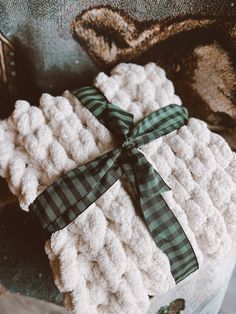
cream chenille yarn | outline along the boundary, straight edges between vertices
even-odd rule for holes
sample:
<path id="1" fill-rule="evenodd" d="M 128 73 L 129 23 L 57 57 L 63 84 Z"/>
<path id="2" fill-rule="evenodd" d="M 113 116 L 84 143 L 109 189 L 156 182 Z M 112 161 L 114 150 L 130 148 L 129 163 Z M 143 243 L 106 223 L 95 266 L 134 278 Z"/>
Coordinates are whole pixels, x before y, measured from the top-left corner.
<path id="1" fill-rule="evenodd" d="M 100 198 L 63 230 L 54 233 L 46 243 L 46 249 L 58 288 L 65 293 L 65 303 L 68 308 L 79 314 L 144 314 L 149 306 L 149 296 L 164 294 L 175 285 L 171 275 L 168 259 L 155 244 L 139 212 L 135 211 L 135 198 L 125 176 L 118 181 Z M 205 123 L 192 117 L 185 126 L 141 148 L 172 190 L 162 195 L 177 217 L 190 240 L 200 262 L 210 258 L 219 259 L 224 258 L 236 236 L 236 157 L 223 138 L 209 131 Z M 22 209 L 27 210 L 38 194 L 65 172 L 94 159 L 117 146 L 109 131 L 67 90 L 62 96 L 56 97 L 46 94 L 41 95 L 39 108 L 32 106 L 26 101 L 18 100 L 12 115 L 0 123 L 0 164 L 1 176 L 5 177 L 11 190 L 18 198 Z M 171 103 L 181 104 L 179 97 L 175 95 L 173 85 L 166 77 L 164 71 L 153 63 L 143 66 L 122 63 L 114 68 L 110 77 L 101 72 L 96 78 L 95 84 L 113 104 L 117 105 L 132 113 L 138 121 L 152 112 Z M 199 274 L 195 272 L 188 280 Z"/>

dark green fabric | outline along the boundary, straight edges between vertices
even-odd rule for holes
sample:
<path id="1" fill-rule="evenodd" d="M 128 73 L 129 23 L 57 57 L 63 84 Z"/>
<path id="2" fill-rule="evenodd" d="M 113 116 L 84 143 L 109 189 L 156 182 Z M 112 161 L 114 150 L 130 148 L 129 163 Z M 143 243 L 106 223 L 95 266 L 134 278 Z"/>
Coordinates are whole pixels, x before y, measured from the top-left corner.
<path id="1" fill-rule="evenodd" d="M 32 212 L 45 232 L 49 234 L 65 227 L 109 189 L 123 174 L 127 176 L 131 185 L 134 190 L 148 228 L 157 245 L 169 258 L 172 274 L 176 282 L 180 281 L 198 268 L 198 263 L 190 242 L 178 221 L 160 194 L 170 190 L 168 186 L 142 153 L 139 147 L 179 128 L 187 122 L 188 114 L 186 108 L 172 104 L 152 113 L 136 125 L 134 123 L 133 115 L 112 104 L 94 87 L 86 87 L 73 92 L 76 96 L 89 111 L 116 136 L 119 147 L 105 154 L 93 161 L 70 171 L 41 193 L 30 207 Z"/>

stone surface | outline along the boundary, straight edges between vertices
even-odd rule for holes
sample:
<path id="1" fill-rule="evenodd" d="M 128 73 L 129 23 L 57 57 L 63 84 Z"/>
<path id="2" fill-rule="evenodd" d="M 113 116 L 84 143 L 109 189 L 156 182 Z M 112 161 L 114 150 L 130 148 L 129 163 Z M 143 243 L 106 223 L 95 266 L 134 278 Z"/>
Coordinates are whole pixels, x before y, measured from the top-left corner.
<path id="1" fill-rule="evenodd" d="M 219 314 L 230 314 L 235 313 L 236 309 L 236 268 L 235 268 L 230 282 L 228 288 L 220 311 Z"/>
<path id="2" fill-rule="evenodd" d="M 67 311 L 63 308 L 48 302 L 40 301 L 33 298 L 18 295 L 7 292 L 3 294 L 0 293 L 0 305 L 1 313 L 8 314 L 16 313 L 19 314 L 33 314 L 31 313 L 38 314 L 68 314 L 68 311 Z"/>

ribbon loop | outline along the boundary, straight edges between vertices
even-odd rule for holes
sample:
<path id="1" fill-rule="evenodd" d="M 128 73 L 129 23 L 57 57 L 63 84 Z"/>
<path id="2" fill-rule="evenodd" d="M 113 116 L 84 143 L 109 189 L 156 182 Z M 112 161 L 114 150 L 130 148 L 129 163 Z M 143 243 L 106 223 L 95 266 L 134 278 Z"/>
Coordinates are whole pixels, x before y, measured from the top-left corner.
<path id="1" fill-rule="evenodd" d="M 129 133 L 133 127 L 133 119 L 134 121 L 133 115 L 115 106 L 108 101 L 100 92 L 97 88 L 93 87 L 84 87 L 74 92 L 75 95 L 90 112 L 105 126 L 114 134 L 119 137 L 123 134 L 123 141 Z"/>
<path id="2" fill-rule="evenodd" d="M 129 137 L 132 137 L 134 142 L 140 146 L 148 143 L 179 128 L 187 122 L 188 116 L 187 110 L 185 107 L 172 104 L 162 108 L 152 113 L 145 118 L 136 126 L 132 130 Z"/>
<path id="3" fill-rule="evenodd" d="M 122 147 L 124 150 L 129 150 L 135 148 L 137 146 L 135 142 L 131 141 L 133 140 L 129 138 L 127 140 L 123 142 Z"/>

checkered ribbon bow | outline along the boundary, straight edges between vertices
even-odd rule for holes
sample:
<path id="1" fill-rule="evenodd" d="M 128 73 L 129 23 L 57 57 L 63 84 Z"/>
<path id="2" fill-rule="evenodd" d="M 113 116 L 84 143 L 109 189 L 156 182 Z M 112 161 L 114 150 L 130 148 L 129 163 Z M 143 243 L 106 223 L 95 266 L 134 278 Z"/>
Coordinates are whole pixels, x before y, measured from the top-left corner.
<path id="1" fill-rule="evenodd" d="M 88 110 L 117 137 L 119 147 L 103 155 L 95 160 L 77 168 L 67 173 L 40 194 L 31 206 L 31 211 L 45 232 L 49 234 L 66 226 L 93 203 L 103 194 L 120 178 L 125 174 L 134 190 L 148 228 L 158 247 L 168 256 L 172 274 L 176 282 L 180 281 L 198 268 L 198 263 L 192 247 L 186 235 L 178 221 L 162 197 L 161 193 L 171 190 L 140 150 L 139 147 L 179 128 L 184 125 L 188 118 L 187 108 L 172 104 L 152 113 L 134 126 L 133 115 L 112 104 L 95 87 L 85 87 L 73 93 Z"/>

